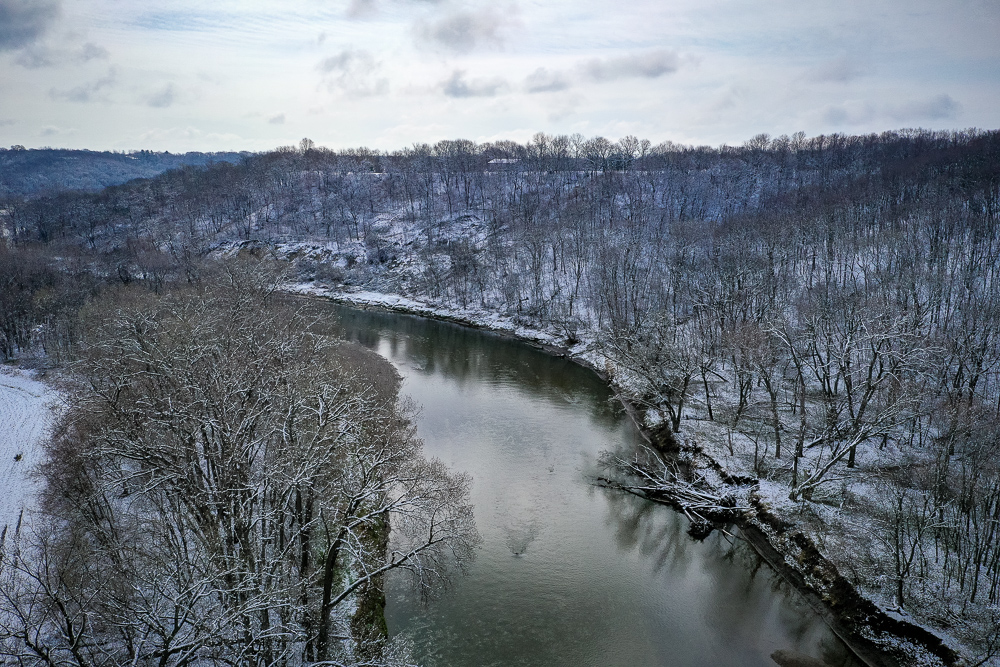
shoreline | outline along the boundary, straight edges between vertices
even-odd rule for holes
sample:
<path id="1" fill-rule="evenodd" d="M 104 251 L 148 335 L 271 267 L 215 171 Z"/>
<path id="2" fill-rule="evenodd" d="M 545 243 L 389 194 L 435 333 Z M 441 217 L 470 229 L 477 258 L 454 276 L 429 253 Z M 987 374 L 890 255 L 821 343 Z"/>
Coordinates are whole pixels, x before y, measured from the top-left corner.
<path id="1" fill-rule="evenodd" d="M 825 558 L 809 537 L 794 524 L 776 515 L 762 505 L 752 493 L 753 515 L 745 515 L 735 522 L 741 536 L 779 576 L 802 596 L 858 661 L 870 667 L 901 667 L 914 657 L 898 640 L 933 657 L 939 665 L 963 665 L 959 655 L 931 631 L 902 619 L 895 618 L 867 598 L 838 572 L 836 566 Z M 354 293 L 329 289 L 303 288 L 288 291 L 302 297 L 320 299 L 364 310 L 374 310 L 420 317 L 459 325 L 523 343 L 556 357 L 565 358 L 595 373 L 612 391 L 643 438 L 667 456 L 676 454 L 684 448 L 666 450 L 657 443 L 658 438 L 643 422 L 638 408 L 629 401 L 593 360 L 567 346 L 556 343 L 544 332 L 514 325 L 504 328 L 470 318 L 447 307 L 437 307 L 403 297 L 369 292 Z M 690 450 L 724 478 L 734 476 L 700 447 Z M 499 324 L 502 320 L 493 317 L 492 322 Z"/>

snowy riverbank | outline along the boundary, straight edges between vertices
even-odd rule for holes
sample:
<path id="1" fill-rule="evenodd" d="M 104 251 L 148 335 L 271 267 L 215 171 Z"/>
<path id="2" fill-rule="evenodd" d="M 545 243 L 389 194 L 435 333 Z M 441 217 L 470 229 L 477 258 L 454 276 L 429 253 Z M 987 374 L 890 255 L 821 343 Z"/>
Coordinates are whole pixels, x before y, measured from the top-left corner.
<path id="1" fill-rule="evenodd" d="M 864 537 L 856 530 L 864 518 L 839 509 L 835 511 L 821 503 L 790 502 L 787 488 L 762 478 L 751 495 L 756 509 L 740 524 L 745 537 L 785 579 L 803 593 L 813 606 L 868 665 L 965 665 L 949 647 L 955 640 L 941 641 L 937 628 L 927 628 L 887 607 L 871 584 L 851 577 L 850 549 L 843 543 Z M 609 363 L 599 349 L 594 332 L 576 332 L 573 341 L 555 327 L 535 328 L 519 323 L 513 318 L 482 310 L 454 308 L 397 295 L 361 290 L 345 291 L 298 283 L 290 291 L 356 306 L 377 308 L 449 321 L 514 337 L 561 355 L 565 355 L 604 375 Z M 719 422 L 706 420 L 696 405 L 690 419 L 686 419 L 678 437 L 682 456 L 694 473 L 725 494 L 734 478 L 744 482 L 755 474 L 746 455 L 747 448 L 732 445 L 735 435 Z M 642 418 L 632 410 L 635 419 Z"/>
<path id="2" fill-rule="evenodd" d="M 503 315 L 483 309 L 457 308 L 413 299 L 396 294 L 386 294 L 358 289 L 347 291 L 319 286 L 312 283 L 297 283 L 288 287 L 289 291 L 306 296 L 321 297 L 340 303 L 361 307 L 371 307 L 447 321 L 475 328 L 487 330 L 539 346 L 553 353 L 567 356 L 599 372 L 604 368 L 605 358 L 598 348 L 596 337 L 584 332 L 574 332 L 572 341 L 569 333 L 555 326 L 543 328 L 528 326 L 518 322 L 514 317 Z"/>

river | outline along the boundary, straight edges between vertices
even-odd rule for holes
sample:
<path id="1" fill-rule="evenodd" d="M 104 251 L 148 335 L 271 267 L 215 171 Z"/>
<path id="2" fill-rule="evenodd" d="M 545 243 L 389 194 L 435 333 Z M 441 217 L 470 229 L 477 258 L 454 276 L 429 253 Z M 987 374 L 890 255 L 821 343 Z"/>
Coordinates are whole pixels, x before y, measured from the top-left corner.
<path id="1" fill-rule="evenodd" d="M 428 319 L 335 306 L 346 335 L 387 357 L 404 377 L 403 391 L 421 407 L 416 424 L 427 454 L 473 476 L 472 498 L 483 545 L 469 571 L 432 602 L 421 601 L 403 577 L 393 576 L 386 581 L 386 618 L 391 635 L 403 634 L 412 642 L 415 658 L 426 667 L 508 665 L 774 667 L 770 654 L 781 648 L 819 658 L 836 667 L 854 665 L 845 648 L 795 591 L 782 582 L 745 542 L 716 531 L 700 543 L 686 536 L 687 519 L 669 508 L 592 484 L 597 456 L 604 450 L 635 447 L 640 437 L 603 382 L 586 368 L 503 337 Z"/>

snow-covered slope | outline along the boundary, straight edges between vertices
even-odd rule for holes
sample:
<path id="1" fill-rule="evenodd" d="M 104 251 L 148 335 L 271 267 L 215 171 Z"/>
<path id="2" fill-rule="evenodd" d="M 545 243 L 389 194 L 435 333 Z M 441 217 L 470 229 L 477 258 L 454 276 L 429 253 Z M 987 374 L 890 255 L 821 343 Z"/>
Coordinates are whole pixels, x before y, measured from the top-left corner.
<path id="1" fill-rule="evenodd" d="M 33 467 L 40 462 L 42 455 L 42 444 L 54 422 L 59 399 L 59 394 L 23 371 L 0 366 L 0 532 L 9 536 L 17 530 L 23 510 L 32 506 L 37 488 L 37 483 L 30 474 Z"/>

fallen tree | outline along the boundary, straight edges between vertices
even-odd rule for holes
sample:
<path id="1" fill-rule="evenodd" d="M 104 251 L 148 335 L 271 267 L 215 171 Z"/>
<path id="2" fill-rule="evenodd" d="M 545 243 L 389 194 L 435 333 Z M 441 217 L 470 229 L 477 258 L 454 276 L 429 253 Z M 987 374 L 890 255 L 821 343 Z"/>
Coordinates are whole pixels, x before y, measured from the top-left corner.
<path id="1" fill-rule="evenodd" d="M 615 478 L 603 477 L 598 478 L 598 484 L 624 491 L 671 506 L 684 514 L 690 520 L 689 534 L 697 539 L 702 539 L 712 532 L 713 527 L 732 523 L 752 507 L 746 499 L 747 488 L 735 488 L 729 492 L 721 494 L 701 478 L 696 478 L 692 481 L 687 480 L 676 462 L 662 456 L 648 447 L 643 447 L 630 456 L 614 453 L 605 452 L 600 463 L 605 468 L 618 474 Z"/>

